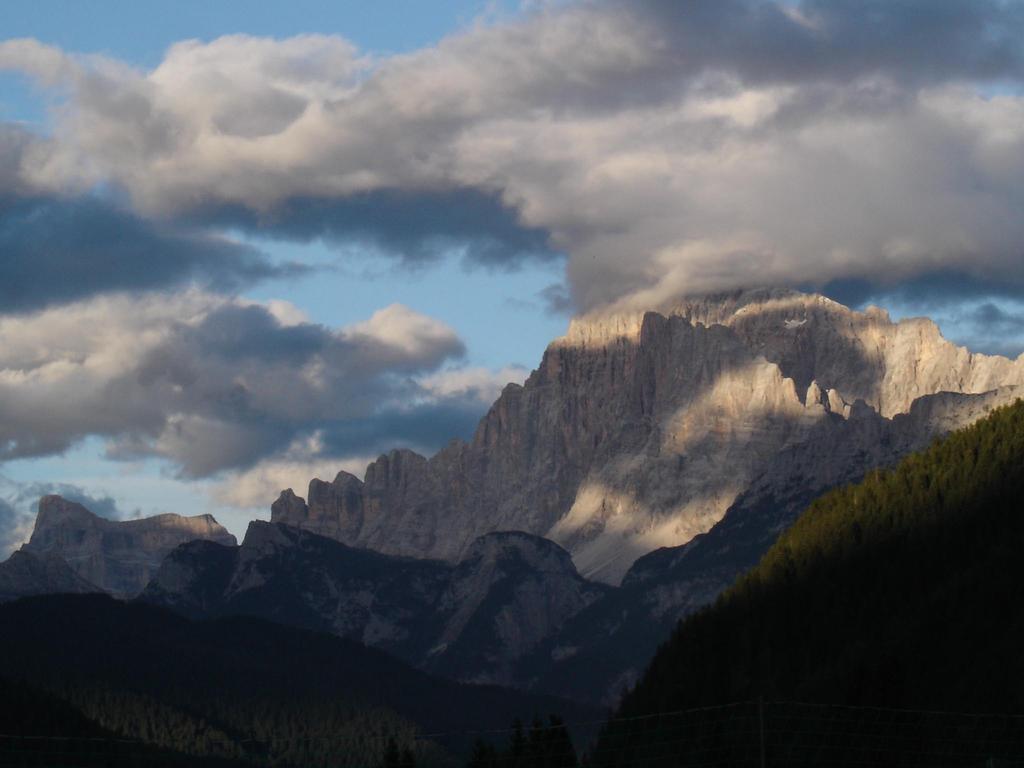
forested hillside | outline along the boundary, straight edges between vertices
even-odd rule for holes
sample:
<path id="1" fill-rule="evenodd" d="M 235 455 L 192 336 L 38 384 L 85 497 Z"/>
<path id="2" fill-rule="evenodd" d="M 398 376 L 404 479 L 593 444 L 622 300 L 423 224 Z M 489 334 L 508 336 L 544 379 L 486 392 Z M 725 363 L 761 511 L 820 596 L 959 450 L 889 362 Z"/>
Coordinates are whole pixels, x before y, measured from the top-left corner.
<path id="1" fill-rule="evenodd" d="M 214 757 L 251 765 L 300 766 L 376 766 L 384 761 L 391 746 L 414 753 L 418 765 L 445 764 L 470 750 L 478 732 L 508 728 L 513 719 L 556 713 L 571 721 L 594 720 L 595 712 L 565 702 L 492 687 L 462 685 L 428 676 L 381 652 L 333 636 L 286 627 L 257 619 L 192 621 L 155 606 L 121 603 L 108 597 L 91 595 L 29 598 L 0 607 L 0 673 L 55 698 L 107 733 L 199 757 Z"/>
<path id="2" fill-rule="evenodd" d="M 892 470 L 871 473 L 863 482 L 830 492 L 812 504 L 757 565 L 713 605 L 680 624 L 635 689 L 625 699 L 617 716 L 628 718 L 748 701 L 764 700 L 956 712 L 1024 713 L 1024 556 L 1024 403 L 1018 402 L 906 459 Z M 651 718 L 641 736 L 634 719 L 609 725 L 594 756 L 594 764 L 641 765 L 658 755 L 684 764 L 697 753 L 728 741 L 727 728 L 709 743 L 702 734 L 672 718 Z M 1002 719 L 991 752 L 1024 756 L 1024 720 Z M 793 734 L 837 727 L 832 719 L 812 715 L 790 724 Z M 758 713 L 748 708 L 737 715 L 748 738 L 759 738 Z M 929 743 L 951 739 L 948 728 L 940 740 L 933 732 Z M 870 710 L 875 722 L 889 717 Z M 866 720 L 865 709 L 852 720 Z"/>

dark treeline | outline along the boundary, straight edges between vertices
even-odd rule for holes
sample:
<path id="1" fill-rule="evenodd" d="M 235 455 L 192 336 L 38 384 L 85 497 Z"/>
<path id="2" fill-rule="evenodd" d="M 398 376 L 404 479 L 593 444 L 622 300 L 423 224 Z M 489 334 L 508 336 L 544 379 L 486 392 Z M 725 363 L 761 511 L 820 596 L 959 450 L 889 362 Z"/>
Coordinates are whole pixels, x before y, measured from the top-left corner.
<path id="1" fill-rule="evenodd" d="M 0 765 L 51 768 L 55 766 L 80 766 L 84 768 L 152 768 L 157 767 L 242 768 L 243 762 L 214 758 L 202 758 L 134 740 L 127 740 L 114 731 L 104 728 L 70 703 L 21 682 L 0 678 Z"/>
<path id="2" fill-rule="evenodd" d="M 755 566 L 712 606 L 681 623 L 619 710 L 620 721 L 608 724 L 592 757 L 592 765 L 697 764 L 731 744 L 745 760 L 757 760 L 766 729 L 776 758 L 787 754 L 788 764 L 829 764 L 822 754 L 861 760 L 855 751 L 827 752 L 836 743 L 861 744 L 874 738 L 879 749 L 869 757 L 872 764 L 982 764 L 985 757 L 1024 758 L 1024 719 L 948 717 L 867 709 L 797 709 L 774 704 L 758 712 L 754 703 L 742 705 L 726 717 L 723 710 L 655 717 L 651 715 L 738 702 L 777 701 L 960 712 L 1024 713 L 1024 446 L 1024 405 L 1020 401 L 904 460 L 893 470 L 873 472 L 863 482 L 831 492 L 814 503 Z M 885 738 L 865 735 L 872 729 L 890 728 Z M 904 744 L 885 753 L 886 744 Z"/>
<path id="3" fill-rule="evenodd" d="M 18 680 L 71 709 L 102 732 L 174 752 L 256 766 L 379 766 L 394 762 L 393 755 L 411 756 L 417 766 L 462 765 L 473 744 L 469 733 L 503 728 L 516 716 L 537 711 L 567 711 L 577 719 L 594 719 L 595 712 L 560 701 L 492 687 L 463 685 L 431 677 L 377 651 L 347 640 L 254 619 L 189 620 L 162 609 L 93 595 L 31 598 L 0 606 L 0 674 Z M 19 725 L 20 735 L 33 737 L 32 722 L 0 721 L 0 733 Z"/>
<path id="4" fill-rule="evenodd" d="M 516 719 L 508 736 L 508 743 L 503 747 L 495 744 L 493 740 L 480 739 L 475 743 L 467 768 L 578 768 L 578 759 L 567 729 L 560 717 L 551 715 L 546 723 L 535 717 L 528 730 L 523 727 L 522 721 Z"/>

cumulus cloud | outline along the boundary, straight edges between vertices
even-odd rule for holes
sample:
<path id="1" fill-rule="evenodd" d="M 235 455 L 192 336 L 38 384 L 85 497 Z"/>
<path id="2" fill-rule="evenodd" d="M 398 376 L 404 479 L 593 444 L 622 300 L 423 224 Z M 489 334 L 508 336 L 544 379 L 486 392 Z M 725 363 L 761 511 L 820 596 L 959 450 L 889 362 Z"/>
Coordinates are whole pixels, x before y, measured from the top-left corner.
<path id="1" fill-rule="evenodd" d="M 67 95 L 50 140 L 38 144 L 20 166 L 21 183 L 62 192 L 106 183 L 123 190 L 146 215 L 234 224 L 272 235 L 360 242 L 416 260 L 461 243 L 470 259 L 507 264 L 528 255 L 568 252 L 569 297 L 578 310 L 614 302 L 652 306 L 675 294 L 757 283 L 813 284 L 860 279 L 892 285 L 933 273 L 953 271 L 1024 290 L 1020 270 L 1024 193 L 1023 5 L 1001 0 L 858 0 L 787 2 L 720 0 L 687 3 L 641 0 L 543 5 L 513 21 L 477 26 L 414 53 L 369 60 L 342 38 L 317 36 L 270 40 L 238 36 L 174 45 L 154 70 L 142 71 L 108 59 L 73 55 L 28 39 L 0 44 L 0 66 L 19 68 Z"/>
<path id="2" fill-rule="evenodd" d="M 362 323 L 336 330 L 301 320 L 293 312 L 196 290 L 173 294 L 104 296 L 24 315 L 0 317 L 0 459 L 53 454 L 92 434 L 109 440 L 109 456 L 125 459 L 154 456 L 166 459 L 186 477 L 205 477 L 224 470 L 245 468 L 286 451 L 296 440 L 320 430 L 334 457 L 355 446 L 355 435 L 365 447 L 388 440 L 435 445 L 451 437 L 448 420 L 431 420 L 444 403 L 415 380 L 464 355 L 464 346 L 453 330 L 439 322 L 394 304 Z"/>

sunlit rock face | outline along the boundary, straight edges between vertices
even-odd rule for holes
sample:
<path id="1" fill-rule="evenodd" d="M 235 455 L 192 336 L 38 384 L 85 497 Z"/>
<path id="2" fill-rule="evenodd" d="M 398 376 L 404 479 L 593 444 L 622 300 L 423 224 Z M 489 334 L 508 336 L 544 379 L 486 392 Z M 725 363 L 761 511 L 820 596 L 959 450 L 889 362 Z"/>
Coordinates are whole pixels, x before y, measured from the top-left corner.
<path id="1" fill-rule="evenodd" d="M 1024 360 L 973 354 L 943 339 L 933 322 L 917 318 L 894 324 L 882 310 L 853 311 L 824 297 L 789 291 L 755 290 L 678 301 L 655 312 L 598 313 L 573 320 L 566 335 L 550 344 L 540 364 L 523 386 L 509 385 L 483 419 L 470 443 L 454 442 L 428 460 L 409 451 L 394 451 L 369 466 L 363 481 L 344 473 L 330 483 L 312 481 L 307 504 L 276 503 L 273 519 L 384 552 L 457 560 L 476 537 L 493 530 L 520 530 L 550 538 L 567 548 L 583 576 L 617 584 L 637 558 L 659 547 L 681 545 L 714 526 L 736 500 L 772 469 L 778 457 L 813 439 L 824 423 L 872 414 L 886 421 L 910 412 L 920 398 L 942 392 L 981 394 L 1024 382 Z M 800 469 L 802 482 L 817 488 L 836 470 L 810 455 Z M 850 458 L 855 475 L 894 457 L 867 445 Z M 949 416 L 946 428 L 963 425 Z"/>
<path id="2" fill-rule="evenodd" d="M 168 514 L 134 520 L 114 521 L 99 517 L 80 504 L 69 501 L 57 495 L 42 496 L 32 536 L 22 549 L 32 554 L 59 557 L 82 579 L 116 596 L 129 597 L 138 594 L 156 571 L 163 557 L 180 544 L 196 539 L 205 539 L 234 546 L 236 539 L 209 515 L 190 517 Z"/>

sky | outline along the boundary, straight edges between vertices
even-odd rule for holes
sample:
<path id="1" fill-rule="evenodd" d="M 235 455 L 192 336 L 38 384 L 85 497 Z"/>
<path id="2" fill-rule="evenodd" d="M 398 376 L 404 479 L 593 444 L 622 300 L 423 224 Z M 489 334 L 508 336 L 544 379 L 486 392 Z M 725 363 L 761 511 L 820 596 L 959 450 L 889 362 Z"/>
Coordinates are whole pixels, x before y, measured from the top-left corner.
<path id="1" fill-rule="evenodd" d="M 896 318 L 927 313 L 953 339 L 977 351 L 1015 356 L 1024 348 L 1024 4 L 1005 0 L 616 0 L 560 2 L 194 2 L 36 0 L 7 7 L 0 43 L 0 556 L 25 540 L 39 494 L 59 491 L 108 516 L 212 513 L 238 535 L 289 485 L 302 493 L 309 478 L 361 469 L 380 452 L 402 445 L 430 454 L 453 437 L 465 438 L 505 383 L 522 382 L 574 314 L 658 308 L 679 295 L 771 284 L 820 291 L 854 307 L 881 304 Z"/>

